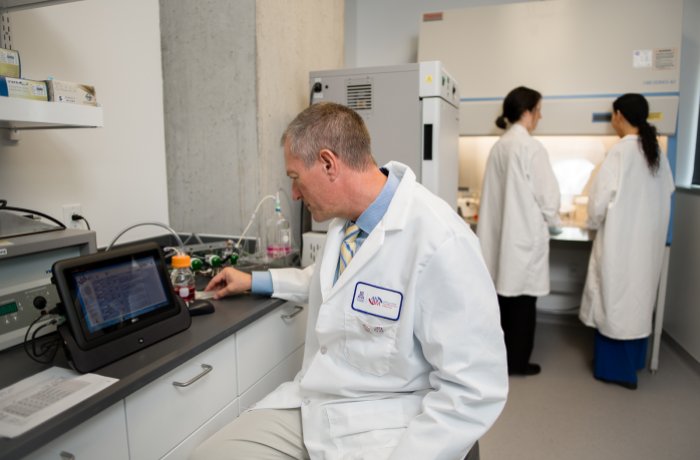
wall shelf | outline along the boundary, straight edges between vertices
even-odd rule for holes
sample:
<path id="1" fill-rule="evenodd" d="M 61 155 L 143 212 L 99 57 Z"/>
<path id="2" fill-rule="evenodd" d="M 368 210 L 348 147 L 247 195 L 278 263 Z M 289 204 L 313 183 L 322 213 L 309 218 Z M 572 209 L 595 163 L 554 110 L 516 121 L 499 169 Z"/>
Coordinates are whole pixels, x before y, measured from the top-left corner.
<path id="1" fill-rule="evenodd" d="M 0 0 L 0 11 L 4 12 L 21 10 L 47 6 L 63 3 L 66 3 L 77 0 Z"/>
<path id="2" fill-rule="evenodd" d="M 20 130 L 29 129 L 73 128 L 103 127 L 103 108 L 99 107 L 64 103 L 40 101 L 7 97 L 0 97 L 0 128 L 4 128 Z"/>

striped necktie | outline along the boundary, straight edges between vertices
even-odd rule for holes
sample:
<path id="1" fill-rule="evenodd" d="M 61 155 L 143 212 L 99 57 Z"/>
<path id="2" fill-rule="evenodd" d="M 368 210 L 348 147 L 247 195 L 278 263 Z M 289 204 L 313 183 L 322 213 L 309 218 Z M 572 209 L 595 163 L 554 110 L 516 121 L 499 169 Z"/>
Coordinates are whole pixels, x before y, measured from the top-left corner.
<path id="1" fill-rule="evenodd" d="M 355 254 L 357 247 L 356 240 L 360 231 L 359 227 L 354 223 L 347 226 L 345 232 L 343 240 L 340 249 L 340 255 L 338 265 L 338 276 L 340 276 Z"/>

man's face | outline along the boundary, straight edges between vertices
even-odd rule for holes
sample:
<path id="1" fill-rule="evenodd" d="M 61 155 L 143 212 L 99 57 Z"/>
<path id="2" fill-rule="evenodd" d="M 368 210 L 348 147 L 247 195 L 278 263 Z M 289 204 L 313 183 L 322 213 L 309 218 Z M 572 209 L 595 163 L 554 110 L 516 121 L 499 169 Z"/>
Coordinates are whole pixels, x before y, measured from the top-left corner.
<path id="1" fill-rule="evenodd" d="M 329 187 L 331 184 L 328 176 L 325 172 L 323 162 L 318 158 L 311 167 L 307 168 L 301 158 L 292 154 L 287 141 L 284 147 L 284 152 L 287 176 L 291 179 L 292 198 L 295 200 L 303 200 L 307 208 L 315 221 L 321 222 L 335 216 L 331 213 L 331 208 L 330 208 L 332 193 Z"/>

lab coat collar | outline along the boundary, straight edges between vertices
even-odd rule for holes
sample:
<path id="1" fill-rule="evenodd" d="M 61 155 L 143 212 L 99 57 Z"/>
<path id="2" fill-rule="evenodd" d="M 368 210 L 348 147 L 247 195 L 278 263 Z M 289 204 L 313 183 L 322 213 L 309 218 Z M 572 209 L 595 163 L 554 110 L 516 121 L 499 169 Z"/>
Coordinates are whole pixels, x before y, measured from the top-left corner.
<path id="1" fill-rule="evenodd" d="M 530 132 L 521 124 L 516 122 L 510 126 L 509 131 L 511 131 L 516 134 L 521 135 L 526 135 L 530 136 Z"/>
<path id="2" fill-rule="evenodd" d="M 412 192 L 416 184 L 415 175 L 406 165 L 396 162 L 391 162 L 384 166 L 397 176 L 400 181 L 393 198 L 384 216 L 367 237 L 352 261 L 333 284 L 338 258 L 337 251 L 331 250 L 322 258 L 320 276 L 321 292 L 324 301 L 337 292 L 357 273 L 368 263 L 372 260 L 384 241 L 386 232 L 393 231 L 398 231 L 404 228 L 413 196 Z M 343 238 L 345 220 L 337 218 L 330 222 L 325 243 L 327 248 L 339 248 Z"/>

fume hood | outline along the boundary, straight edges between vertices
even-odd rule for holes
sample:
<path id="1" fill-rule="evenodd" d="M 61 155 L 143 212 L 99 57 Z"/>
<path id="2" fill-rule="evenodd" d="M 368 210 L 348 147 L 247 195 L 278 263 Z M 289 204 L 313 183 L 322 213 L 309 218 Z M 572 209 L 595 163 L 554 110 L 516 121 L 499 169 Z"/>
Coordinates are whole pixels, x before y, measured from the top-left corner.
<path id="1" fill-rule="evenodd" d="M 613 101 L 624 93 L 642 93 L 650 104 L 649 121 L 658 128 L 661 146 L 673 164 L 675 160 L 675 137 L 678 113 L 683 0 L 655 1 L 621 0 L 552 0 L 465 8 L 424 14 L 420 26 L 418 60 L 441 60 L 461 83 L 460 116 L 460 188 L 477 200 L 489 150 L 503 132 L 493 123 L 502 111 L 502 101 L 508 92 L 517 86 L 527 86 L 543 93 L 542 118 L 533 134 L 546 146 L 562 192 L 562 211 L 575 213 L 577 195 L 585 195 L 585 187 L 591 173 L 618 138 L 610 123 Z M 538 308 L 554 314 L 576 313 L 585 277 L 589 249 L 575 242 L 563 247 L 553 243 L 550 259 L 551 294 L 538 303 Z M 666 279 L 663 273 L 659 290 L 652 369 L 658 360 L 658 340 L 663 320 L 663 293 Z"/>

